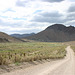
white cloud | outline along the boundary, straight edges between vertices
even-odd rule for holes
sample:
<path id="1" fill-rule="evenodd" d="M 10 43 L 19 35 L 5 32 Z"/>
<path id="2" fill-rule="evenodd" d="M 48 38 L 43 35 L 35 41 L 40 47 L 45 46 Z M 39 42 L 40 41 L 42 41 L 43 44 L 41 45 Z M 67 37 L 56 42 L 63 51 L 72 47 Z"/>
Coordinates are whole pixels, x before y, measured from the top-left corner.
<path id="1" fill-rule="evenodd" d="M 72 25 L 75 26 L 75 20 L 70 20 L 72 21 L 68 21 L 64 24 L 68 25 Z"/>
<path id="2" fill-rule="evenodd" d="M 74 26 L 74 21 L 73 17 L 70 17 L 70 19 L 69 21 L 68 16 L 70 16 L 70 14 L 68 14 L 68 10 L 72 7 L 69 7 L 74 4 L 75 4 L 75 1 L 74 0 L 70 1 L 72 0 L 0 0 L 0 30 L 5 32 L 8 33 L 16 33 L 14 32 L 18 33 L 37 32 L 41 31 L 47 27 L 48 26 L 52 24 L 53 23 L 57 23 L 55 22 L 58 21 L 58 23 L 63 22 L 65 24 L 73 24 Z M 34 16 L 35 21 L 37 18 L 36 16 L 39 16 L 38 20 L 43 22 L 33 22 L 29 20 L 32 20 Z M 54 15 L 56 18 L 57 19 L 53 18 L 50 18 L 52 15 L 49 14 L 52 12 L 59 12 L 57 13 Z M 44 16 L 48 18 L 43 19 L 45 18 L 42 18 L 40 17 L 44 15 Z M 62 16 L 58 16 L 58 13 L 61 14 L 62 14 Z M 50 22 L 49 22 L 51 19 L 52 23 Z M 46 12 L 45 13 L 45 14 L 42 13 Z M 71 16 L 72 14 L 73 14 L 72 12 Z M 48 17 L 49 16 L 49 19 Z"/>
<path id="3" fill-rule="evenodd" d="M 15 6 L 15 4 L 16 0 L 0 0 L 0 11 L 4 11 L 9 8 L 13 8 L 11 7 Z"/>

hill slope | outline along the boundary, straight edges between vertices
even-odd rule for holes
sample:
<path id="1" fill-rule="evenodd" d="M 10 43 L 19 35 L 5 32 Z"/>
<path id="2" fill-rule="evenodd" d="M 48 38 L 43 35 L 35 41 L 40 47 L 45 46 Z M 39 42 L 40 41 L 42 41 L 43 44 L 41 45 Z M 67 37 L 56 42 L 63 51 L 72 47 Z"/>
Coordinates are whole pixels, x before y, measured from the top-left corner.
<path id="1" fill-rule="evenodd" d="M 0 33 L 0 42 L 22 42 L 24 41 L 19 39 L 9 36 L 8 34 L 1 32 Z"/>
<path id="2" fill-rule="evenodd" d="M 75 27 L 71 26 L 67 27 L 61 24 L 55 24 L 53 25 L 48 27 L 43 31 L 42 31 L 39 33 L 29 37 L 26 38 L 28 39 L 40 41 L 51 42 L 61 42 L 70 41 L 74 41 L 75 39 Z"/>

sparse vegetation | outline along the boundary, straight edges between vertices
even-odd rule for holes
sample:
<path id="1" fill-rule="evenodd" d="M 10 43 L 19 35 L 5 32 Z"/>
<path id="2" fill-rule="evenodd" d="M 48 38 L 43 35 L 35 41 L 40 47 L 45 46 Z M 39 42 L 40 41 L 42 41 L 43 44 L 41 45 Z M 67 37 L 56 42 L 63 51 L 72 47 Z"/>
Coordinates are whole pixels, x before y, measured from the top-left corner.
<path id="1" fill-rule="evenodd" d="M 44 42 L 33 42 L 35 43 L 31 42 L 26 42 L 28 43 L 0 43 L 0 65 L 1 65 L 5 64 L 6 65 L 14 63 L 25 62 L 33 61 L 37 60 L 48 59 L 54 59 L 63 58 L 66 54 L 65 47 L 67 47 L 63 45 L 58 43 L 50 43 L 46 42 L 48 43 Z"/>
<path id="2" fill-rule="evenodd" d="M 71 47 L 75 53 L 75 45 L 72 45 Z"/>

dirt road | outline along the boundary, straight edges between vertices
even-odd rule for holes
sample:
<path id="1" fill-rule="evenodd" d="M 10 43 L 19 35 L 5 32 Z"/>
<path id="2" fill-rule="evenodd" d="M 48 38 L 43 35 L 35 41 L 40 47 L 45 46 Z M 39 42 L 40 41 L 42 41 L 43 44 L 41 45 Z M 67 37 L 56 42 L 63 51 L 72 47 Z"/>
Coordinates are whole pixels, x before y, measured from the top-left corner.
<path id="1" fill-rule="evenodd" d="M 64 59 L 50 62 L 48 62 L 34 66 L 32 66 L 28 68 L 19 70 L 13 72 L 2 74 L 3 75 L 75 75 L 75 58 L 73 50 L 69 47 L 71 46 L 69 46 L 65 49 L 67 50 L 67 55 Z"/>

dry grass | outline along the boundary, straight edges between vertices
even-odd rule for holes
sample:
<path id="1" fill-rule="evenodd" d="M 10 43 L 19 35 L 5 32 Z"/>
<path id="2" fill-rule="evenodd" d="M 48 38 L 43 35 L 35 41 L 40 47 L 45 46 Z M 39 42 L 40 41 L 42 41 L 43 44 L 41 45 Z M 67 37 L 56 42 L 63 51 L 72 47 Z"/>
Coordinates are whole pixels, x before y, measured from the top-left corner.
<path id="1" fill-rule="evenodd" d="M 18 62 L 26 62 L 38 60 L 47 59 L 52 59 L 63 58 L 66 54 L 65 47 L 67 47 L 59 43 L 53 43 L 39 42 L 32 42 L 30 43 L 0 43 L 0 65 L 6 64 L 6 65 Z"/>
<path id="2" fill-rule="evenodd" d="M 72 45 L 71 47 L 75 53 L 75 45 Z"/>
<path id="3" fill-rule="evenodd" d="M 75 41 L 70 41 L 68 42 L 63 42 L 63 44 L 75 46 Z"/>
<path id="4" fill-rule="evenodd" d="M 70 45 L 74 52 L 75 52 L 75 41 L 68 41 L 70 42 L 65 42 L 62 44 L 66 45 Z"/>

